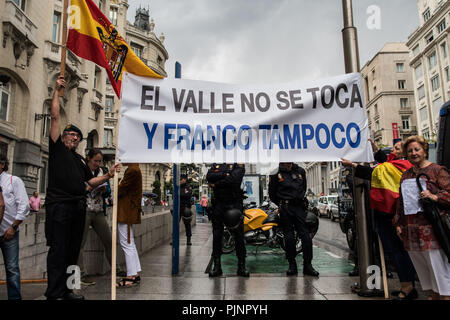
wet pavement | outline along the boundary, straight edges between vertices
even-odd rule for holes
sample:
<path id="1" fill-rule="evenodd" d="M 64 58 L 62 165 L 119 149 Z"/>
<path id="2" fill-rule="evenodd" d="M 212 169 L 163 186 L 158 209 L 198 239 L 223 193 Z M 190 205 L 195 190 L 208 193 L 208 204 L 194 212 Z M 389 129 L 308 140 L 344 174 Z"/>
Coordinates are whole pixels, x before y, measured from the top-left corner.
<path id="1" fill-rule="evenodd" d="M 205 271 L 209 262 L 212 249 L 212 228 L 205 218 L 198 217 L 197 224 L 193 229 L 192 246 L 187 246 L 185 235 L 180 236 L 180 251 L 179 274 L 172 277 L 172 248 L 168 242 L 152 250 L 141 257 L 141 283 L 133 288 L 117 288 L 117 300 L 285 300 L 385 300 L 379 297 L 363 298 L 352 292 L 351 286 L 359 281 L 359 277 L 349 277 L 348 273 L 354 266 L 348 259 L 349 250 L 344 247 L 345 235 L 340 232 L 338 224 L 322 219 L 317 236 L 313 239 L 314 247 L 314 256 L 313 265 L 321 273 L 319 278 L 302 275 L 301 254 L 297 259 L 300 274 L 296 277 L 287 277 L 285 273 L 287 266 L 283 251 L 278 250 L 259 251 L 256 255 L 252 247 L 248 247 L 247 267 L 251 274 L 249 278 L 235 276 L 237 260 L 234 253 L 222 256 L 224 276 L 210 279 Z M 96 284 L 91 286 L 82 286 L 80 293 L 90 300 L 107 300 L 111 298 L 110 289 L 111 283 L 110 274 L 92 277 Z M 44 299 L 46 284 L 22 284 L 23 299 Z M 389 290 L 398 289 L 399 283 L 396 274 L 393 279 L 388 279 Z M 0 299 L 6 299 L 6 285 L 0 285 Z M 424 293 L 420 291 L 419 299 L 425 299 Z M 333 239 L 326 239 L 333 236 L 336 247 L 332 245 Z"/>

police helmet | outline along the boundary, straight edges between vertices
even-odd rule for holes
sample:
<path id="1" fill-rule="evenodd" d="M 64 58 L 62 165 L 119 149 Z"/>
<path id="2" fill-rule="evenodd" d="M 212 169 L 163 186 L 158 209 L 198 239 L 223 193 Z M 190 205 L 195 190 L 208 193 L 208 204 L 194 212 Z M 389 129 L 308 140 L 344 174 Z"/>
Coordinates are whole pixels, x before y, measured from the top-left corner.
<path id="1" fill-rule="evenodd" d="M 242 218 L 242 214 L 240 210 L 235 208 L 225 211 L 225 212 L 223 216 L 223 221 L 226 227 L 230 230 L 234 230 L 238 228 L 241 224 Z"/>

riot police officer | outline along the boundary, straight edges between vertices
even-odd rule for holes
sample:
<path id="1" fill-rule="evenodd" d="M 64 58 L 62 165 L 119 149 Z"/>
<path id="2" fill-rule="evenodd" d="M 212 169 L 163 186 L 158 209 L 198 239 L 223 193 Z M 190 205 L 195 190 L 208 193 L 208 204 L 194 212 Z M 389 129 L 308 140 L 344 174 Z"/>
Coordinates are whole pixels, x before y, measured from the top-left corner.
<path id="1" fill-rule="evenodd" d="M 213 230 L 213 250 L 212 255 L 214 263 L 214 268 L 209 274 L 210 277 L 222 276 L 221 262 L 222 244 L 224 225 L 229 229 L 234 238 L 236 246 L 236 255 L 238 258 L 238 264 L 237 275 L 245 277 L 250 276 L 245 267 L 246 248 L 245 247 L 243 229 L 243 194 L 241 188 L 242 179 L 245 173 L 245 169 L 244 164 L 213 164 L 209 170 L 206 177 L 208 182 L 213 189 L 213 196 L 211 201 L 212 207 L 210 218 L 212 222 Z"/>
<path id="2" fill-rule="evenodd" d="M 183 220 L 185 227 L 186 234 L 187 240 L 187 245 L 192 245 L 191 240 L 192 234 L 191 230 L 191 226 L 192 214 L 191 207 L 192 187 L 187 182 L 187 175 L 183 174 L 180 177 L 180 216 Z"/>
<path id="3" fill-rule="evenodd" d="M 296 240 L 294 230 L 295 229 L 302 242 L 304 267 L 303 265 L 303 274 L 314 276 L 320 275 L 312 266 L 311 262 L 313 257 L 312 246 L 312 242 L 306 224 L 306 217 L 307 213 L 303 207 L 303 201 L 307 187 L 305 170 L 297 165 L 290 162 L 288 163 L 280 163 L 278 173 L 270 176 L 269 189 L 269 196 L 271 200 L 279 206 L 280 224 L 284 234 L 286 250 L 286 256 L 289 263 L 289 268 L 286 273 L 289 276 L 298 274 L 297 266 L 295 258 L 296 256 Z"/>

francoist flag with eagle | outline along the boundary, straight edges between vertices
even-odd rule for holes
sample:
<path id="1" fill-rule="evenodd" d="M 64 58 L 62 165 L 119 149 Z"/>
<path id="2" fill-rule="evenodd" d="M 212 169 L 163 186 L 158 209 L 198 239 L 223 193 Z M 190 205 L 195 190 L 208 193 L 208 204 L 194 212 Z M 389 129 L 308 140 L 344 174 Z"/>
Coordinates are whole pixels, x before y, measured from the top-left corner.
<path id="1" fill-rule="evenodd" d="M 120 99 L 122 73 L 125 71 L 141 76 L 157 78 L 163 78 L 163 76 L 157 73 L 140 60 L 118 32 L 116 28 L 105 16 L 92 0 L 70 0 L 69 27 L 69 31 L 66 46 L 76 55 L 82 58 L 89 60 L 106 69 L 110 81 L 116 94 Z"/>

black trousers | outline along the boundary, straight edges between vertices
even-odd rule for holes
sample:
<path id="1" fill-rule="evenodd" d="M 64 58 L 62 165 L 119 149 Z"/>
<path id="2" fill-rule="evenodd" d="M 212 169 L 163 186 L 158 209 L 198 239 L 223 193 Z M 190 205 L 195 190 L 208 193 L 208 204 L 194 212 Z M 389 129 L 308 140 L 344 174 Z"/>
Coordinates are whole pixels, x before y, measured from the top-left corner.
<path id="1" fill-rule="evenodd" d="M 85 201 L 77 202 L 57 203 L 46 206 L 46 232 L 47 243 L 50 247 L 47 257 L 47 267 L 48 285 L 45 296 L 49 299 L 61 298 L 64 294 L 73 291 L 67 287 L 67 278 L 72 275 L 67 273 L 67 268 L 72 265 L 77 265 L 77 262 L 80 250 L 85 223 L 86 209 Z"/>
<path id="2" fill-rule="evenodd" d="M 211 216 L 213 232 L 213 250 L 212 254 L 213 258 L 220 258 L 222 251 L 222 242 L 224 229 L 223 218 L 222 220 L 223 215 L 226 211 L 234 208 L 238 209 L 242 211 L 242 204 L 240 203 L 226 204 L 218 203 L 214 205 L 212 216 Z M 236 256 L 240 259 L 245 259 L 246 255 L 246 249 L 244 239 L 243 225 L 232 232 L 234 239 L 236 247 Z"/>
<path id="3" fill-rule="evenodd" d="M 384 216 L 375 212 L 374 214 L 375 222 L 375 230 L 378 234 L 382 243 L 385 255 L 391 258 L 394 266 L 398 274 L 400 282 L 411 282 L 414 287 L 415 277 L 415 269 L 407 251 L 404 248 L 402 240 L 398 236 L 395 228 L 392 224 L 392 215 Z"/>
<path id="4" fill-rule="evenodd" d="M 305 265 L 311 263 L 313 257 L 312 242 L 309 232 L 306 225 L 306 217 L 307 213 L 303 210 L 301 206 L 295 205 L 288 205 L 284 204 L 280 206 L 280 223 L 284 234 L 286 249 L 286 256 L 288 260 L 294 260 L 296 256 L 296 239 L 294 231 L 296 231 L 301 240 L 303 249 L 303 261 Z"/>

